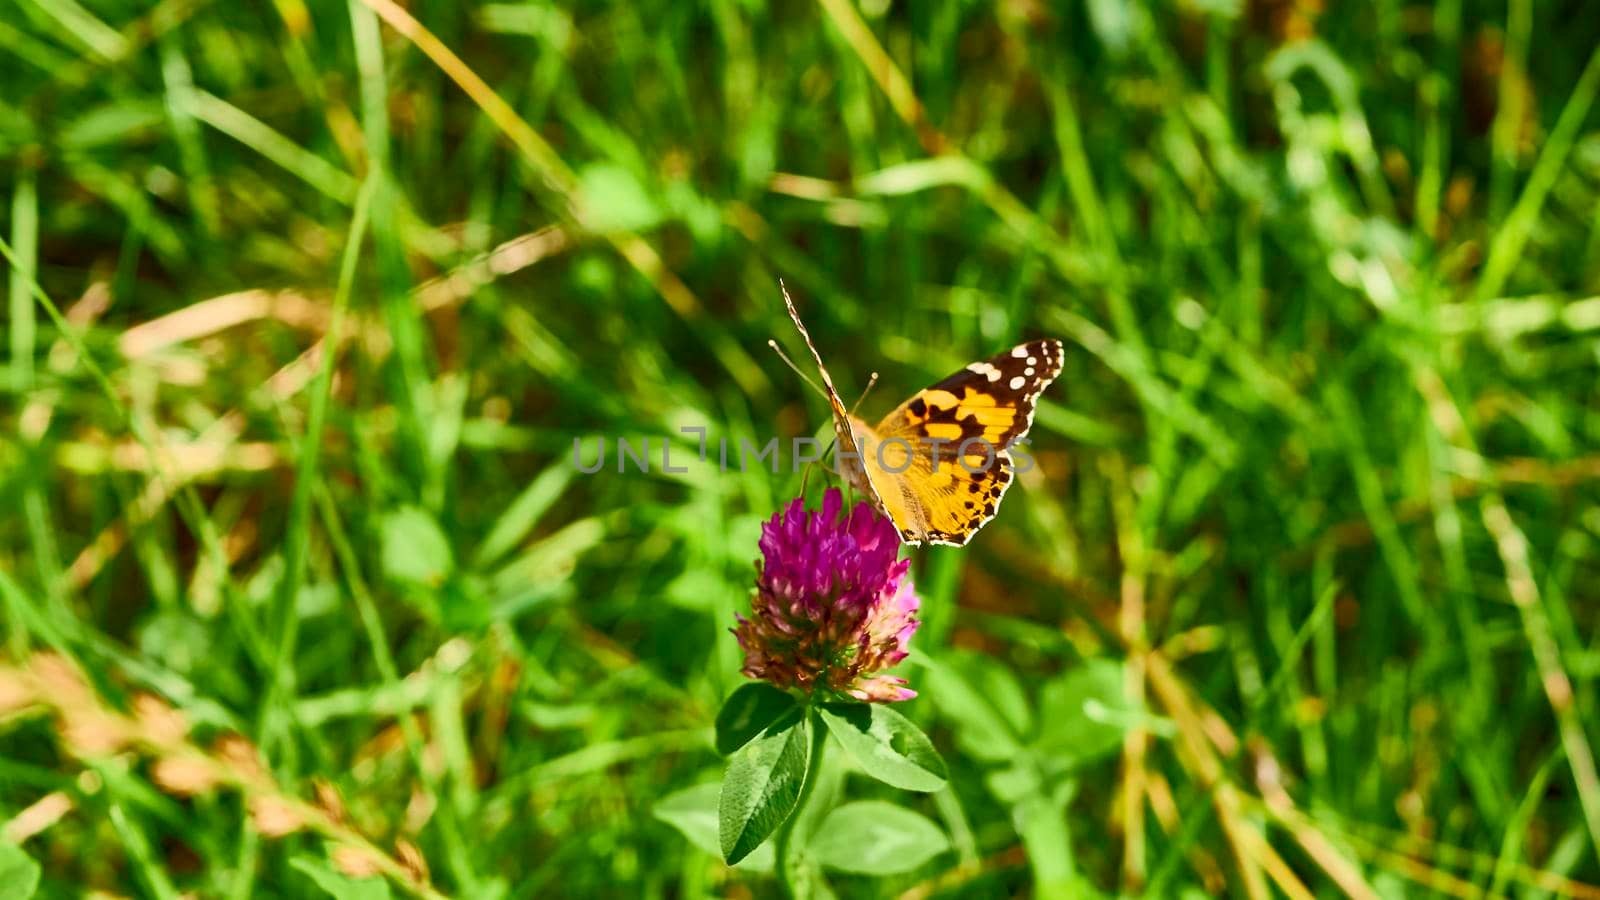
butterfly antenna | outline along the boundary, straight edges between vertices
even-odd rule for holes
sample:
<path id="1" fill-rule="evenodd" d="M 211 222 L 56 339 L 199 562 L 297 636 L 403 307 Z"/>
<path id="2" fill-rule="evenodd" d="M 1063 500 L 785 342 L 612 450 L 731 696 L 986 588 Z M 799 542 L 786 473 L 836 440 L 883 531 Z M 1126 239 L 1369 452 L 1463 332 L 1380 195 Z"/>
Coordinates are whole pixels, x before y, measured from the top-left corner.
<path id="1" fill-rule="evenodd" d="M 879 376 L 877 372 L 872 372 L 868 383 L 860 395 L 850 408 L 848 415 L 853 416 L 855 415 L 856 410 L 876 383 Z"/>
<path id="2" fill-rule="evenodd" d="M 791 369 L 810 387 L 827 401 L 828 395 L 788 357 L 775 340 L 769 339 L 768 344 Z"/>

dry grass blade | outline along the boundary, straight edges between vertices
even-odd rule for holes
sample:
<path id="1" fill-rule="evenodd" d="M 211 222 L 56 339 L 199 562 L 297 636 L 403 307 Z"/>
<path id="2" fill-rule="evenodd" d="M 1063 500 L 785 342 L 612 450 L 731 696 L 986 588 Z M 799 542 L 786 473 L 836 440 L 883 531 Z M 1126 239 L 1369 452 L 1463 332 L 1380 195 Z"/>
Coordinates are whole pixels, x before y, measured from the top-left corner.
<path id="1" fill-rule="evenodd" d="M 509 138 L 542 178 L 545 184 L 564 204 L 563 215 L 583 226 L 587 216 L 575 174 L 548 143 L 474 71 L 409 12 L 390 0 L 361 0 L 373 11 L 426 55 L 479 106 L 495 125 Z M 633 266 L 654 285 L 663 298 L 680 315 L 688 319 L 699 315 L 702 309 L 700 301 L 676 275 L 667 269 L 654 248 L 637 236 L 607 231 L 607 237 Z"/>
<path id="2" fill-rule="evenodd" d="M 156 784 L 179 796 L 193 796 L 227 788 L 241 792 L 250 810 L 252 825 L 266 837 L 277 838 L 308 828 L 333 841 L 334 862 L 346 873 L 386 876 L 413 895 L 431 900 L 444 897 L 426 881 L 426 868 L 388 855 L 344 820 L 342 804 L 330 809 L 330 788 L 321 788 L 317 804 L 301 800 L 275 782 L 250 743 L 238 735 L 225 736 L 208 749 L 193 743 L 182 715 L 152 694 L 140 696 L 129 715 L 107 706 L 72 663 L 57 655 L 38 654 L 18 665 L 0 664 L 0 693 L 20 696 L 53 712 L 63 748 L 78 758 L 92 759 L 129 752 L 149 757 Z M 71 802 L 51 793 L 6 825 L 6 834 L 24 838 L 48 826 L 70 810 Z"/>
<path id="3" fill-rule="evenodd" d="M 119 346 L 124 356 L 130 359 L 139 359 L 171 345 L 209 335 L 249 322 L 270 318 L 298 328 L 324 330 L 327 323 L 327 307 L 293 291 L 273 291 L 250 289 L 220 296 L 199 302 L 167 315 L 128 329 L 120 337 Z"/>
<path id="4" fill-rule="evenodd" d="M 1504 570 L 1508 592 L 1516 609 L 1548 703 L 1554 715 L 1578 795 L 1592 849 L 1600 856 L 1600 776 L 1596 769 L 1593 752 L 1574 703 L 1573 689 L 1553 634 L 1549 616 L 1540 599 L 1538 584 L 1529 565 L 1527 538 L 1510 513 L 1500 492 L 1492 483 L 1485 486 L 1478 502 L 1481 518 L 1494 543 Z M 1473 450 L 1473 437 L 1439 373 L 1425 366 L 1418 366 L 1413 379 L 1439 432 L 1450 441 Z"/>
<path id="5" fill-rule="evenodd" d="M 151 467 L 148 455 L 119 450 L 114 460 L 118 467 L 161 474 L 149 481 L 122 520 L 106 526 L 75 556 L 67 571 L 74 590 L 87 586 L 126 545 L 128 530 L 150 521 L 180 487 L 197 477 L 217 470 L 225 459 L 232 467 L 256 471 L 280 464 L 275 450 L 267 445 L 238 445 L 246 422 L 243 410 L 235 409 L 219 417 L 187 449 L 166 447 L 170 464 L 164 468 Z M 119 342 L 125 357 L 139 360 L 166 347 L 253 321 L 276 319 L 291 325 L 319 331 L 328 327 L 327 308 L 297 292 L 254 289 L 209 299 L 126 330 Z M 417 288 L 416 296 L 424 311 L 435 312 L 466 301 L 477 288 L 524 269 L 567 249 L 571 244 L 563 228 L 548 227 L 512 239 Z M 319 368 L 325 340 L 321 338 L 271 376 L 259 391 L 269 405 L 290 399 L 313 381 Z M 389 337 L 380 323 L 370 322 L 353 329 L 371 350 L 387 350 Z"/>
<path id="6" fill-rule="evenodd" d="M 1129 708 L 1142 709 L 1146 706 L 1145 660 L 1148 649 L 1145 616 L 1147 553 L 1127 472 L 1120 456 L 1106 455 L 1103 468 L 1112 487 L 1113 510 L 1117 526 L 1118 549 L 1123 565 L 1118 623 L 1121 638 L 1129 651 L 1124 673 L 1124 692 Z M 1121 885 L 1126 893 L 1135 893 L 1144 887 L 1146 875 L 1144 814 L 1148 777 L 1145 758 L 1150 735 L 1147 728 L 1136 726 L 1128 729 L 1123 739 L 1122 819 L 1125 838 Z"/>
<path id="7" fill-rule="evenodd" d="M 927 118 L 924 106 L 917 97 L 908 80 L 869 29 L 850 0 L 818 0 L 822 6 L 901 118 L 914 129 L 924 149 L 931 155 L 939 155 L 947 150 L 949 143 Z"/>
<path id="8" fill-rule="evenodd" d="M 1182 686 L 1165 662 L 1156 653 L 1147 655 L 1147 673 L 1154 692 L 1178 726 L 1183 750 L 1179 756 L 1192 777 L 1208 792 L 1233 852 L 1246 894 L 1253 899 L 1270 897 L 1263 871 L 1266 867 L 1262 852 L 1263 839 L 1241 816 L 1241 803 L 1236 789 L 1225 780 L 1220 762 L 1206 735 L 1206 729 Z M 1275 878 L 1281 873 L 1272 870 Z"/>

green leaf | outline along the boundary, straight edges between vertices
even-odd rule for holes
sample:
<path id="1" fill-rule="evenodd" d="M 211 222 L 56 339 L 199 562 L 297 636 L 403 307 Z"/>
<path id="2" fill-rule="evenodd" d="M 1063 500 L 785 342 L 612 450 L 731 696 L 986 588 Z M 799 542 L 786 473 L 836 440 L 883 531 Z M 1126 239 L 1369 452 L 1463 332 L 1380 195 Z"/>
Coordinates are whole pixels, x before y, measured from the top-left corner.
<path id="1" fill-rule="evenodd" d="M 1039 897 L 1065 898 L 1092 897 L 1101 896 L 1078 875 L 1074 864 L 1072 835 L 1064 812 L 1076 789 L 1071 782 L 1063 782 L 1052 789 L 1041 787 L 1020 801 L 1012 810 L 1014 824 L 1025 848 Z"/>
<path id="2" fill-rule="evenodd" d="M 517 609 L 526 605 L 526 593 L 540 591 L 570 578 L 578 558 L 601 543 L 606 535 L 605 525 L 598 517 L 578 519 L 532 544 L 496 570 L 491 577 L 492 595 L 497 606 Z"/>
<path id="3" fill-rule="evenodd" d="M 964 752 L 980 760 L 992 762 L 1010 761 L 1023 749 L 1020 735 L 1011 717 L 1002 711 L 993 694 L 979 687 L 979 679 L 985 666 L 993 663 L 957 655 L 935 663 L 925 658 L 927 694 L 939 710 L 955 722 L 957 743 Z"/>
<path id="4" fill-rule="evenodd" d="M 715 781 L 681 790 L 668 795 L 656 803 L 652 810 L 655 817 L 677 829 L 694 847 L 721 858 L 718 835 L 718 812 L 720 784 Z M 761 872 L 771 871 L 774 864 L 773 846 L 769 843 L 758 847 L 737 865 L 738 869 Z"/>
<path id="5" fill-rule="evenodd" d="M 1025 693 L 1016 675 L 1010 668 L 999 666 L 981 658 L 969 659 L 967 670 L 969 679 L 1001 715 L 1016 734 L 1023 735 L 1031 733 L 1033 729 L 1032 711 Z"/>
<path id="6" fill-rule="evenodd" d="M 585 167 L 579 176 L 582 205 L 582 224 L 596 233 L 634 232 L 648 229 L 659 223 L 664 214 L 653 196 L 631 171 L 621 166 L 609 163 L 599 163 Z"/>
<path id="7" fill-rule="evenodd" d="M 64 126 L 56 137 L 61 147 L 76 151 L 86 151 L 123 140 L 134 139 L 136 135 L 163 126 L 169 114 L 164 104 L 153 101 L 138 101 L 131 98 L 121 98 L 116 102 L 103 105 L 90 110 Z"/>
<path id="8" fill-rule="evenodd" d="M 751 682 L 743 685 L 733 692 L 725 702 L 716 717 L 716 747 L 719 753 L 727 756 L 742 747 L 796 706 L 796 699 L 791 695 L 765 682 Z"/>
<path id="9" fill-rule="evenodd" d="M 1003 803 L 1012 804 L 1019 802 L 1043 789 L 1043 783 L 1037 762 L 1025 755 L 1014 765 L 996 769 L 986 774 L 985 781 L 993 795 Z"/>
<path id="10" fill-rule="evenodd" d="M 382 560 L 384 572 L 391 578 L 398 581 L 431 586 L 439 584 L 454 569 L 453 556 L 447 537 L 429 513 L 417 507 L 404 507 L 386 514 L 382 522 Z"/>
<path id="11" fill-rule="evenodd" d="M 946 785 L 947 771 L 945 764 L 926 735 L 903 715 L 882 704 L 831 703 L 822 705 L 820 713 L 829 730 L 868 775 L 893 786 L 907 790 L 930 792 L 942 789 Z"/>
<path id="12" fill-rule="evenodd" d="M 498 517 L 476 552 L 473 563 L 480 567 L 487 566 L 498 561 L 513 549 L 530 533 L 537 522 L 564 492 L 577 470 L 563 459 L 538 475 Z"/>
<path id="13" fill-rule="evenodd" d="M 424 395 L 426 399 L 425 428 L 429 460 L 436 471 L 447 470 L 460 442 L 468 393 L 468 381 L 458 373 L 444 373 Z"/>
<path id="14" fill-rule="evenodd" d="M 462 573 L 444 582 L 437 594 L 438 610 L 438 622 L 451 632 L 472 631 L 487 627 L 494 621 L 495 610 L 488 600 L 488 580 L 474 573 Z"/>
<path id="15" fill-rule="evenodd" d="M 1120 663 L 1107 659 L 1093 659 L 1046 685 L 1040 696 L 1041 730 L 1038 742 L 1039 749 L 1059 758 L 1067 758 L 1078 764 L 1103 755 L 1119 747 L 1129 722 L 1139 720 L 1142 714 L 1126 701 L 1123 685 L 1123 668 Z"/>
<path id="16" fill-rule="evenodd" d="M 809 842 L 808 851 L 822 866 L 852 873 L 874 875 L 900 874 L 917 869 L 933 857 L 950 849 L 950 843 L 944 832 L 934 823 L 922 815 L 882 801 L 862 801 L 843 805 L 830 812 Z"/>
<path id="17" fill-rule="evenodd" d="M 37 889 L 41 872 L 39 864 L 18 846 L 0 840 L 0 900 L 26 900 L 34 894 Z"/>
<path id="18" fill-rule="evenodd" d="M 720 571 L 709 571 L 692 567 L 669 582 L 661 593 L 662 598 L 683 608 L 709 612 L 714 611 L 736 594 L 742 599 L 746 592 L 743 586 L 733 587 Z"/>
<path id="19" fill-rule="evenodd" d="M 797 709 L 782 717 L 731 757 L 722 784 L 719 803 L 719 827 L 720 847 L 725 861 L 731 865 L 745 858 L 782 824 L 792 812 L 797 802 L 810 758 L 810 721 Z"/>
<path id="20" fill-rule="evenodd" d="M 1138 30 L 1135 21 L 1138 17 L 1136 11 L 1132 11 L 1114 0 L 1091 0 L 1087 5 L 1090 23 L 1099 39 L 1116 59 L 1126 54 Z"/>
<path id="21" fill-rule="evenodd" d="M 323 861 L 309 857 L 301 856 L 290 860 L 291 866 L 308 876 L 318 887 L 337 900 L 389 900 L 391 893 L 388 883 L 382 877 L 353 878 L 336 871 Z"/>

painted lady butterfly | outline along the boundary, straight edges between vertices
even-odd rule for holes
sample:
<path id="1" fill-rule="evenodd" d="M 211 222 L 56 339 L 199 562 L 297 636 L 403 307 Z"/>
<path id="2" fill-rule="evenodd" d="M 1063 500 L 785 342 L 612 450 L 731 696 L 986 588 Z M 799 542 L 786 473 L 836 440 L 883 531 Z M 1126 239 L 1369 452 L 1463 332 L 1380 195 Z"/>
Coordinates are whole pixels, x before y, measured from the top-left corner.
<path id="1" fill-rule="evenodd" d="M 788 311 L 816 362 L 834 416 L 839 467 L 854 488 L 864 494 L 894 523 L 905 543 L 962 546 L 995 515 L 1014 474 L 1010 450 L 1031 428 L 1037 398 L 1062 370 L 1063 345 L 1056 339 L 1026 342 L 982 362 L 976 362 L 912 396 L 872 427 L 852 415 L 845 407 L 785 287 L 783 294 Z"/>

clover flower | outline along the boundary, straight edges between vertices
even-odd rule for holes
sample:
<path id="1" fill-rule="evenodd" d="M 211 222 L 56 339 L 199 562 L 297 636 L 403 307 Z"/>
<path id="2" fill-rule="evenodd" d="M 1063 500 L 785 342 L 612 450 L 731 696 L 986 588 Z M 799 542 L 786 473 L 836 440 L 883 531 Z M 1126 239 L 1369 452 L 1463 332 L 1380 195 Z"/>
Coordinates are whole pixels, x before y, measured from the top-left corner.
<path id="1" fill-rule="evenodd" d="M 840 490 L 828 489 L 820 512 L 807 512 L 800 497 L 763 525 L 752 618 L 739 617 L 734 632 L 745 653 L 744 674 L 786 689 L 796 687 L 808 693 L 847 695 L 870 703 L 907 700 L 916 695 L 902 678 L 877 673 L 903 660 L 919 623 L 916 617 L 920 604 L 908 572 L 910 560 L 898 560 L 900 542 L 894 525 L 863 502 L 844 515 Z"/>

